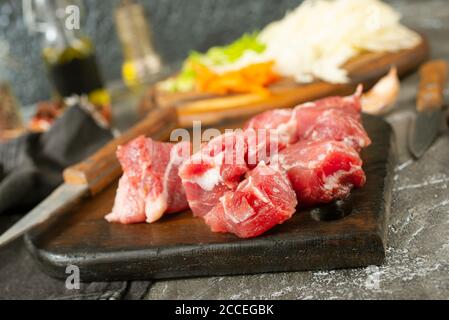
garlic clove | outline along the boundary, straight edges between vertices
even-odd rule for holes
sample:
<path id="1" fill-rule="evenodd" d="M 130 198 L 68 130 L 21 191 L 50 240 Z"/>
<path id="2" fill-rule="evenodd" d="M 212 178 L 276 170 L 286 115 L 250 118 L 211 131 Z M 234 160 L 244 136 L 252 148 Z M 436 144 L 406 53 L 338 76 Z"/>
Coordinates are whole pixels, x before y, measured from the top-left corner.
<path id="1" fill-rule="evenodd" d="M 400 90 L 400 81 L 398 77 L 397 70 L 395 67 L 392 67 L 387 75 L 381 79 L 379 81 L 369 92 L 362 96 L 362 108 L 363 112 L 370 114 L 377 115 L 383 114 L 391 110 L 394 106 L 399 96 Z"/>

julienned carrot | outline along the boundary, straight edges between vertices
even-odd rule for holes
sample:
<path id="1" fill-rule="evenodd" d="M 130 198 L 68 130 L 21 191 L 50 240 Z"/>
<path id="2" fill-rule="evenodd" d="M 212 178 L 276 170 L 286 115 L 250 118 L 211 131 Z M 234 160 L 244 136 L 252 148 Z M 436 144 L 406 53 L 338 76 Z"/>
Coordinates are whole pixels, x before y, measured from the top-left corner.
<path id="1" fill-rule="evenodd" d="M 219 94 L 242 93 L 257 93 L 263 95 L 269 94 L 268 86 L 273 83 L 279 80 L 280 76 L 273 71 L 274 62 L 270 61 L 270 62 L 261 63 L 250 65 L 239 70 L 227 72 L 220 74 L 213 71 L 204 65 L 199 63 L 192 63 L 192 67 L 196 74 L 196 87 L 198 91 Z"/>

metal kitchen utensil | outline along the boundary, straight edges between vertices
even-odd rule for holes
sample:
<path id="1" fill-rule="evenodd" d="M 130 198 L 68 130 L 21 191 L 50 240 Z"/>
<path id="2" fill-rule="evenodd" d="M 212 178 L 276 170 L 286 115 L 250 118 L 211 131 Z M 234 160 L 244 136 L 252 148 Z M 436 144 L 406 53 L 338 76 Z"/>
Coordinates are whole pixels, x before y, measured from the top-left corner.
<path id="1" fill-rule="evenodd" d="M 115 155 L 117 147 L 124 144 L 141 135 L 149 136 L 157 140 L 166 140 L 169 138 L 171 131 L 175 129 L 177 125 L 177 116 L 175 111 L 170 108 L 155 110 L 149 113 L 147 117 L 131 129 L 118 138 L 113 140 L 88 159 L 79 164 L 69 168 L 64 171 L 64 183 L 59 187 L 46 199 L 39 205 L 8 230 L 0 237 L 0 247 L 14 240 L 42 223 L 64 211 L 69 206 L 82 200 L 83 197 L 94 196 L 103 190 L 112 182 L 120 176 L 121 172 L 120 165 Z"/>
<path id="2" fill-rule="evenodd" d="M 413 156 L 418 159 L 424 154 L 433 143 L 438 136 L 441 123 L 443 117 L 444 95 L 444 88 L 446 84 L 448 72 L 448 63 L 442 60 L 434 60 L 423 65 L 420 71 L 421 78 L 417 98 L 417 117 L 410 134 L 409 143 L 409 149 Z"/>

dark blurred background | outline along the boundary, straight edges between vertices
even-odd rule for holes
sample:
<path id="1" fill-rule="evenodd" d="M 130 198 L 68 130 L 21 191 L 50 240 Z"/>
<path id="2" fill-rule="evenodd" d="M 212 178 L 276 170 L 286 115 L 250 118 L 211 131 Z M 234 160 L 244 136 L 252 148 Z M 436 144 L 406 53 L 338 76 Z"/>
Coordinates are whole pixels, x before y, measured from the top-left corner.
<path id="1" fill-rule="evenodd" d="M 175 63 L 181 61 L 191 49 L 204 50 L 213 45 L 224 44 L 233 40 L 244 32 L 262 28 L 268 23 L 283 16 L 287 10 L 295 8 L 302 0 L 140 0 L 144 4 L 153 30 L 155 46 L 166 63 Z M 41 58 L 40 35 L 30 34 L 23 23 L 22 14 L 22 0 L 0 0 L 0 42 L 7 43 L 9 47 L 8 59 L 0 58 L 0 79 L 9 81 L 21 104 L 26 105 L 51 97 L 51 87 Z M 85 0 L 86 8 L 86 29 L 88 34 L 95 42 L 99 64 L 106 82 L 120 80 L 121 74 L 122 55 L 113 20 L 113 11 L 119 0 Z M 425 8 L 425 1 L 417 0 L 389 0 L 392 4 L 404 13 L 405 22 L 418 23 L 419 17 L 411 8 L 416 5 Z M 408 16 L 407 8 L 414 13 L 414 16 Z"/>
<path id="2" fill-rule="evenodd" d="M 204 50 L 214 44 L 224 44 L 236 38 L 244 32 L 260 28 L 275 19 L 281 18 L 287 10 L 297 6 L 300 0 L 174 0 L 144 0 L 139 2 L 144 4 L 153 29 L 154 41 L 156 47 L 165 62 L 174 63 L 182 60 L 191 49 Z M 8 41 L 10 49 L 9 54 L 12 63 L 0 63 L 0 78 L 10 81 L 14 91 L 23 106 L 50 97 L 51 89 L 41 57 L 40 47 L 41 43 L 39 35 L 35 34 L 30 35 L 23 22 L 22 15 L 22 3 L 18 0 L 0 0 L 0 41 Z M 117 38 L 113 17 L 113 10 L 119 0 L 85 0 L 86 8 L 86 29 L 89 36 L 93 39 L 96 46 L 98 60 L 104 77 L 107 82 L 120 79 L 122 58 L 121 48 Z"/>

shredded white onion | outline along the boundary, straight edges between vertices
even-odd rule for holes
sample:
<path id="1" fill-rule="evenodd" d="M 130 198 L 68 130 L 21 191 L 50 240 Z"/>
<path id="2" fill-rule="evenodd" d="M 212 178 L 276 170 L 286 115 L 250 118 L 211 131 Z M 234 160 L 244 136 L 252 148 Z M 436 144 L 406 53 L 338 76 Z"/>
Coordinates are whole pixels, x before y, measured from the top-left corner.
<path id="1" fill-rule="evenodd" d="M 343 83 L 348 81 L 347 72 L 341 67 L 352 58 L 365 51 L 378 52 L 393 52 L 417 46 L 422 38 L 416 33 L 400 24 L 400 15 L 390 6 L 378 0 L 306 0 L 298 8 L 288 13 L 282 20 L 269 24 L 260 34 L 260 40 L 268 46 L 263 55 L 247 55 L 233 65 L 227 66 L 226 71 L 263 61 L 275 60 L 276 70 L 281 75 L 291 77 L 302 83 L 320 79 L 333 83 Z"/>

